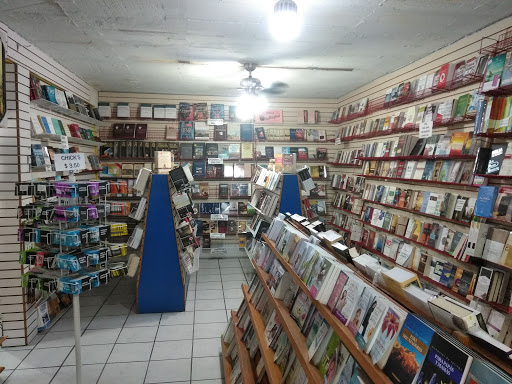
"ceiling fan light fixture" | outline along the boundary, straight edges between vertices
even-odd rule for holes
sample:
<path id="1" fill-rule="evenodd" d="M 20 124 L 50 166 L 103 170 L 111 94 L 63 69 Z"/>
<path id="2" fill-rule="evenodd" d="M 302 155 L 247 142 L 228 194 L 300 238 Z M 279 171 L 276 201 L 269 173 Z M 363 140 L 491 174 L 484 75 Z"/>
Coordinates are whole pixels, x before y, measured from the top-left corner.
<path id="1" fill-rule="evenodd" d="M 274 10 L 270 18 L 270 29 L 273 36 L 276 40 L 285 42 L 286 41 L 290 41 L 298 37 L 301 27 L 302 22 L 297 5 L 294 0 L 278 0 L 274 7 Z"/>
<path id="2" fill-rule="evenodd" d="M 264 96 L 258 95 L 254 93 L 250 93 L 244 92 L 239 98 L 237 102 L 237 110 L 236 108 L 237 117 L 243 120 L 247 120 L 252 119 L 255 115 L 260 113 L 264 111 L 268 108 L 268 101 Z"/>

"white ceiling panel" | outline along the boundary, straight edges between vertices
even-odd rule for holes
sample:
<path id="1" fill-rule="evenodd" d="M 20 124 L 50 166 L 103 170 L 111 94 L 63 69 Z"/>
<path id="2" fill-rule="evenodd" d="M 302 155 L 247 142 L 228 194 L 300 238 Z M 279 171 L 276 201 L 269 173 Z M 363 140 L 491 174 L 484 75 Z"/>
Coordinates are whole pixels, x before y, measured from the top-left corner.
<path id="1" fill-rule="evenodd" d="M 271 38 L 267 21 L 275 0 L 0 0 L 0 20 L 21 35 L 100 90 L 111 91 L 189 94 L 236 95 L 240 79 L 247 75 L 239 63 L 249 62 L 277 66 L 325 67 L 354 68 L 354 72 L 325 72 L 258 68 L 253 75 L 264 82 L 283 81 L 289 84 L 285 97 L 302 98 L 335 98 L 428 54 L 488 25 L 512 14 L 511 0 L 296 0 L 303 13 L 304 24 L 300 37 L 291 43 L 278 43 Z M 178 61 L 191 61 L 187 65 Z"/>

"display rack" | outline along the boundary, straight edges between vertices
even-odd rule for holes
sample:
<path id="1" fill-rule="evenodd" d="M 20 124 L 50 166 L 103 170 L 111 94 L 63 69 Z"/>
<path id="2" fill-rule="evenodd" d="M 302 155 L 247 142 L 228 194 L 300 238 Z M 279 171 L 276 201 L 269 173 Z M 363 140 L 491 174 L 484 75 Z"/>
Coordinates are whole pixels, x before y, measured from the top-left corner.
<path id="1" fill-rule="evenodd" d="M 175 227 L 175 218 L 172 205 L 169 176 L 164 174 L 151 174 L 144 228 L 144 235 L 142 240 L 140 268 L 137 283 L 137 313 L 144 313 L 176 312 L 185 310 L 187 288 L 189 279 L 182 267 L 180 258 L 178 240 Z"/>

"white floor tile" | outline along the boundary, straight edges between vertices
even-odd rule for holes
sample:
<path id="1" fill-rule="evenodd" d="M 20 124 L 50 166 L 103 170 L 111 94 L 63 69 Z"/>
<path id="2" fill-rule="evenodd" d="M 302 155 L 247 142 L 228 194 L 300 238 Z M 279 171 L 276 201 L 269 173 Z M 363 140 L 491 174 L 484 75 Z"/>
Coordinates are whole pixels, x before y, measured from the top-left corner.
<path id="1" fill-rule="evenodd" d="M 51 332 L 46 334 L 41 341 L 37 344 L 36 349 L 41 348 L 59 347 L 68 346 L 74 346 L 75 342 L 74 337 L 74 332 L 70 331 L 63 332 Z"/>
<path id="2" fill-rule="evenodd" d="M 175 341 L 155 342 L 151 356 L 151 360 L 158 360 L 181 359 L 186 359 L 192 357 L 192 340 L 178 340 L 180 341 Z"/>
<path id="3" fill-rule="evenodd" d="M 222 289 L 211 289 L 213 290 L 208 290 L 198 291 L 197 295 L 196 296 L 196 300 L 201 300 L 218 299 L 222 299 L 224 298 Z"/>
<path id="4" fill-rule="evenodd" d="M 160 321 L 161 313 L 149 313 L 145 314 L 130 314 L 127 319 L 123 327 L 133 327 L 158 326 Z"/>
<path id="5" fill-rule="evenodd" d="M 185 310 L 188 311 L 194 311 L 195 305 L 195 300 L 187 300 L 186 303 Z"/>
<path id="6" fill-rule="evenodd" d="M 220 274 L 218 275 L 209 275 L 201 276 L 198 278 L 198 282 L 200 283 L 209 282 L 220 282 L 221 280 L 221 276 Z"/>
<path id="7" fill-rule="evenodd" d="M 215 282 L 199 283 L 198 281 L 196 288 L 197 291 L 208 290 L 221 290 L 222 288 L 222 283 L 220 282 Z"/>
<path id="8" fill-rule="evenodd" d="M 223 260 L 219 262 L 219 264 L 221 269 L 226 268 L 231 268 L 240 267 L 241 265 L 239 261 L 237 260 Z"/>
<path id="9" fill-rule="evenodd" d="M 132 304 L 136 301 L 136 296 L 131 294 L 123 294 L 119 295 L 113 295 L 109 296 L 105 302 L 105 305 L 126 304 Z"/>
<path id="10" fill-rule="evenodd" d="M 243 294 L 241 287 L 237 289 L 224 289 L 224 297 L 227 299 L 238 298 L 242 298 L 244 297 Z"/>
<path id="11" fill-rule="evenodd" d="M 222 276 L 226 275 L 235 274 L 243 274 L 243 271 L 241 267 L 239 265 L 238 267 L 232 268 L 227 268 L 221 267 L 220 271 Z"/>
<path id="12" fill-rule="evenodd" d="M 140 343 L 120 344 L 116 344 L 113 349 L 108 360 L 108 363 L 137 362 L 135 361 L 149 361 L 151 353 L 153 346 L 153 342 L 148 343 Z"/>
<path id="13" fill-rule="evenodd" d="M 122 328 L 127 318 L 127 315 L 121 315 L 119 316 L 97 316 L 92 320 L 87 329 L 105 329 Z"/>
<path id="14" fill-rule="evenodd" d="M 195 312 L 195 318 L 194 322 L 197 324 L 202 323 L 226 323 L 227 321 L 226 315 L 224 310 L 201 311 L 197 310 Z"/>
<path id="15" fill-rule="evenodd" d="M 193 338 L 193 325 L 177 325 L 175 326 L 160 326 L 157 335 L 156 341 L 186 340 Z"/>
<path id="16" fill-rule="evenodd" d="M 81 307 L 88 306 L 100 306 L 105 303 L 106 297 L 102 296 L 89 296 L 87 297 L 80 297 L 80 305 Z"/>
<path id="17" fill-rule="evenodd" d="M 239 281 L 240 282 L 246 283 L 246 279 L 243 273 L 235 273 L 237 274 L 232 274 L 222 275 L 222 283 L 227 282 Z"/>
<path id="18" fill-rule="evenodd" d="M 234 299 L 225 299 L 226 307 L 226 309 L 238 310 L 239 307 L 242 301 L 242 299 L 240 298 L 236 298 Z"/>
<path id="19" fill-rule="evenodd" d="M 116 343 L 130 343 L 151 342 L 155 342 L 156 334 L 158 329 L 157 325 L 152 327 L 141 327 L 123 328 Z"/>
<path id="20" fill-rule="evenodd" d="M 240 289 L 241 291 L 241 286 L 242 284 L 246 284 L 248 283 L 244 280 L 240 280 L 236 281 L 223 281 L 222 285 L 224 290 L 231 289 Z"/>
<path id="21" fill-rule="evenodd" d="M 105 364 L 96 364 L 94 365 L 88 365 L 82 367 L 82 384 L 96 384 Z M 76 366 L 66 366 L 60 368 L 57 374 L 51 383 L 52 384 L 69 384 L 76 383 Z"/>
<path id="22" fill-rule="evenodd" d="M 81 356 L 82 364 L 105 364 L 115 344 L 106 344 L 102 345 L 81 345 Z M 63 365 L 67 366 L 70 365 L 75 365 L 75 352 L 74 347 L 66 360 Z"/>
<path id="23" fill-rule="evenodd" d="M 53 367 L 51 368 L 42 368 L 32 369 L 16 370 L 9 376 L 7 384 L 25 384 L 29 383 L 32 384 L 49 384 L 52 379 L 59 368 L 57 367 Z"/>
<path id="24" fill-rule="evenodd" d="M 81 344 L 83 345 L 106 344 L 110 344 L 115 343 L 121 331 L 121 328 L 117 328 L 113 329 L 91 329 L 86 330 L 82 336 L 81 340 Z"/>
<path id="25" fill-rule="evenodd" d="M 74 329 L 74 319 L 72 318 L 61 318 L 53 325 L 49 331 L 50 332 L 73 331 Z M 80 327 L 82 331 L 86 329 L 92 319 L 92 317 L 81 317 L 80 320 Z"/>
<path id="26" fill-rule="evenodd" d="M 7 370 L 12 370 L 16 369 L 21 362 L 31 351 L 29 350 L 19 350 L 13 351 L 2 348 L 0 351 L 0 365 L 4 367 Z"/>
<path id="27" fill-rule="evenodd" d="M 72 348 L 70 347 L 57 347 L 59 348 L 43 349 L 33 349 L 30 353 L 23 361 L 18 367 L 18 369 L 43 368 L 46 367 L 54 367 L 61 366 L 67 357 Z"/>
<path id="28" fill-rule="evenodd" d="M 213 357 L 192 358 L 192 380 L 196 380 L 217 379 L 223 377 L 223 373 L 221 367 L 222 363 L 221 356 Z"/>
<path id="29" fill-rule="evenodd" d="M 191 359 L 180 359 L 178 360 L 150 361 L 145 382 L 148 384 L 169 382 L 170 378 L 174 381 L 190 381 L 190 370 Z"/>
<path id="30" fill-rule="evenodd" d="M 125 304 L 120 304 L 104 305 L 101 307 L 97 315 L 98 316 L 111 316 L 128 315 L 132 306 L 131 304 L 123 303 Z"/>
<path id="31" fill-rule="evenodd" d="M 196 294 L 197 294 L 195 290 L 190 290 L 187 292 L 186 299 L 187 300 L 194 300 L 196 298 Z"/>
<path id="32" fill-rule="evenodd" d="M 140 384 L 144 382 L 144 378 L 148 367 L 148 361 L 144 362 L 118 363 L 106 364 L 98 382 L 98 384 L 110 384 L 114 383 L 133 384 Z"/>
<path id="33" fill-rule="evenodd" d="M 220 269 L 218 268 L 208 268 L 206 269 L 200 269 L 198 273 L 198 278 L 199 278 L 203 276 L 209 276 L 211 275 L 216 276 L 214 275 L 220 276 Z"/>
<path id="34" fill-rule="evenodd" d="M 227 319 L 230 319 L 231 317 L 231 309 L 227 309 L 226 312 Z"/>
<path id="35" fill-rule="evenodd" d="M 0 372 L 0 384 L 6 383 L 6 381 L 10 375 L 14 372 L 13 370 L 9 370 L 5 369 L 4 371 Z M 188 382 L 187 384 L 189 384 Z"/>
<path id="36" fill-rule="evenodd" d="M 218 356 L 222 353 L 222 349 L 221 345 L 220 334 L 218 338 L 204 339 L 200 339 L 194 340 L 193 347 L 193 358 L 200 357 L 211 357 Z"/>
<path id="37" fill-rule="evenodd" d="M 80 309 L 80 316 L 81 318 L 86 317 L 92 317 L 96 315 L 101 306 L 99 305 L 95 305 L 91 306 L 81 306 Z M 63 316 L 63 318 L 73 318 L 73 311 L 71 307 Z"/>
<path id="38" fill-rule="evenodd" d="M 180 325 L 193 324 L 194 320 L 194 312 L 174 312 L 172 313 L 163 313 L 160 321 L 160 325 Z"/>
<path id="39" fill-rule="evenodd" d="M 194 324 L 194 340 L 199 339 L 211 338 L 215 338 L 219 339 L 222 334 L 225 330 L 227 321 L 224 323 L 216 323 Z"/>
<path id="40" fill-rule="evenodd" d="M 226 309 L 224 299 L 211 299 L 207 300 L 196 300 L 195 303 L 195 309 L 198 310 L 219 310 Z"/>

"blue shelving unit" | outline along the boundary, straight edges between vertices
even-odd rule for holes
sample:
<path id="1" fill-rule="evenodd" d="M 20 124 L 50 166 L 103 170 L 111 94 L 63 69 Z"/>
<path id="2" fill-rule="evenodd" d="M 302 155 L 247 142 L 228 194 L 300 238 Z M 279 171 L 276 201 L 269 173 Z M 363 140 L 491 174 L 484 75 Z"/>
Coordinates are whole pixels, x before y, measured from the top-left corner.
<path id="1" fill-rule="evenodd" d="M 186 294 L 188 282 L 186 272 L 182 271 L 177 242 L 173 209 L 171 203 L 170 181 L 168 175 L 153 174 L 151 178 L 142 249 L 141 262 L 137 290 L 137 303 L 138 313 L 180 312 L 185 310 Z"/>
<path id="2" fill-rule="evenodd" d="M 288 212 L 292 214 L 297 214 L 302 215 L 301 192 L 298 177 L 298 175 L 292 174 L 283 174 L 282 177 L 282 189 L 280 203 L 279 212 L 284 214 Z"/>

